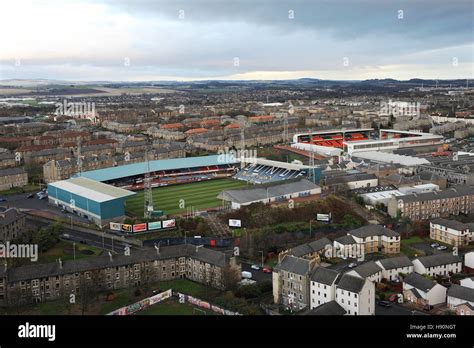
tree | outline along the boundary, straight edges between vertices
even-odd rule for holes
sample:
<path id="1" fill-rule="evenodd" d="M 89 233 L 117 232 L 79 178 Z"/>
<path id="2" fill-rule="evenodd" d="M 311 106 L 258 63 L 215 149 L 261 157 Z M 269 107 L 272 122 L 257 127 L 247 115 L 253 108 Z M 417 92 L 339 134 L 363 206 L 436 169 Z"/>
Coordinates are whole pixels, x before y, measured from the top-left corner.
<path id="1" fill-rule="evenodd" d="M 44 252 L 56 245 L 59 240 L 59 237 L 63 228 L 61 223 L 55 223 L 52 224 L 45 228 L 41 228 L 37 234 L 34 239 L 40 251 Z"/>

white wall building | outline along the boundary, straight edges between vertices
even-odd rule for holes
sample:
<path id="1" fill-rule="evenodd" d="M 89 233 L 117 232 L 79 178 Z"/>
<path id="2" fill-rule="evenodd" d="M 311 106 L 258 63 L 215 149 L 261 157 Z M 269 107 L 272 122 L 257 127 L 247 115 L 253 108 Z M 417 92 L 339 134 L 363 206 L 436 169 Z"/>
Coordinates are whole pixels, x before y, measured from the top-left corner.
<path id="1" fill-rule="evenodd" d="M 336 287 L 336 297 L 335 299 L 338 304 L 345 309 L 348 315 L 375 315 L 375 287 L 374 283 L 368 280 L 353 276 L 348 274 L 344 274 L 339 281 Z"/>
<path id="2" fill-rule="evenodd" d="M 461 272 L 462 268 L 462 263 L 460 258 L 449 253 L 444 253 L 421 257 L 413 260 L 414 272 L 421 274 L 427 274 L 431 276 L 442 275 L 447 275 L 450 273 L 457 273 Z"/>
<path id="3" fill-rule="evenodd" d="M 416 273 L 411 273 L 404 279 L 403 284 L 403 295 L 406 300 L 413 303 L 420 305 L 435 305 L 443 303 L 446 301 L 446 288 L 442 286 L 436 282 L 426 278 Z"/>
<path id="4" fill-rule="evenodd" d="M 335 284 L 339 273 L 333 270 L 328 269 L 323 267 L 317 267 L 313 272 L 310 278 L 310 309 L 313 309 L 321 305 L 331 301 L 335 300 L 335 290 L 336 286 Z"/>
<path id="5" fill-rule="evenodd" d="M 410 259 L 406 256 L 401 256 L 399 257 L 389 258 L 376 261 L 376 262 L 382 269 L 382 278 L 387 279 L 391 281 L 399 279 L 399 274 L 402 273 L 407 275 L 413 272 L 413 264 Z"/>

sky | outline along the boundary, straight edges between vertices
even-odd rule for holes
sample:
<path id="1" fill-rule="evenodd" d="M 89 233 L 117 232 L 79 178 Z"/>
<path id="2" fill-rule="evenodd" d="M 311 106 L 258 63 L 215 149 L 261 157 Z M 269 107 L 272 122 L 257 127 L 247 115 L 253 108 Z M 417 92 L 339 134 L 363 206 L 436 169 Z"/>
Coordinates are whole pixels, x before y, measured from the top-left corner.
<path id="1" fill-rule="evenodd" d="M 474 78 L 474 1 L 465 0 L 239 0 L 0 0 L 0 79 L 45 79 L 79 81 L 120 81 L 201 80 L 215 79 L 238 80 L 313 78 L 340 80 L 358 80 L 380 78 L 408 79 L 413 78 L 441 79 Z"/>

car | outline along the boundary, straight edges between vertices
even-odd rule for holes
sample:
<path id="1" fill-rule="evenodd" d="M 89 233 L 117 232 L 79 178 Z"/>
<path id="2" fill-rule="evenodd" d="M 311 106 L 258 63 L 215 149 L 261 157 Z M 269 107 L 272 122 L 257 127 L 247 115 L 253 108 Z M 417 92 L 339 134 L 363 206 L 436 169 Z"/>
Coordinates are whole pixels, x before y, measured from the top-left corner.
<path id="1" fill-rule="evenodd" d="M 348 266 L 349 268 L 353 268 L 357 266 L 357 264 L 355 263 L 350 263 Z"/>
<path id="2" fill-rule="evenodd" d="M 445 246 L 441 246 L 443 245 L 439 246 L 435 249 L 442 251 L 443 250 L 447 250 L 447 247 Z"/>
<path id="3" fill-rule="evenodd" d="M 430 245 L 432 249 L 433 248 L 434 249 L 440 246 L 438 243 L 434 243 Z"/>
<path id="4" fill-rule="evenodd" d="M 5 202 L 8 200 L 4 197 L 0 197 L 0 202 Z"/>
<path id="5" fill-rule="evenodd" d="M 264 267 L 262 271 L 265 273 L 272 273 L 271 269 L 266 267 L 265 268 Z"/>
<path id="6" fill-rule="evenodd" d="M 35 194 L 33 193 L 31 193 L 27 195 L 27 199 L 31 199 L 34 198 Z"/>
<path id="7" fill-rule="evenodd" d="M 251 269 L 256 270 L 260 270 L 260 267 L 256 265 L 252 265 L 251 268 Z"/>
<path id="8" fill-rule="evenodd" d="M 379 301 L 378 304 L 380 306 L 387 307 L 391 307 L 391 303 L 388 301 Z"/>
<path id="9" fill-rule="evenodd" d="M 47 195 L 42 195 L 38 196 L 39 201 L 40 200 L 44 200 L 43 199 L 47 198 Z"/>
<path id="10" fill-rule="evenodd" d="M 392 294 L 391 296 L 390 294 L 389 301 L 392 302 L 397 302 L 398 298 L 398 294 Z"/>

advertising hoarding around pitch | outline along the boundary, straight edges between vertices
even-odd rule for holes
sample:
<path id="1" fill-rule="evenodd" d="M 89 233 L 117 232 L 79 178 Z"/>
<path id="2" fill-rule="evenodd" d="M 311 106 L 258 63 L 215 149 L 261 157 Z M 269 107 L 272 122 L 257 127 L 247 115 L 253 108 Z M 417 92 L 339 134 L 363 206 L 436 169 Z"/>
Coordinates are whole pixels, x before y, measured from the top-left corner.
<path id="1" fill-rule="evenodd" d="M 117 231 L 121 231 L 122 229 L 121 230 L 121 225 L 120 223 L 110 222 L 110 230 Z"/>
<path id="2" fill-rule="evenodd" d="M 148 230 L 157 230 L 162 228 L 162 226 L 161 221 L 156 221 L 158 222 L 149 222 L 148 225 Z"/>
<path id="3" fill-rule="evenodd" d="M 147 224 L 145 223 L 140 223 L 142 224 L 137 224 L 133 225 L 133 232 L 143 232 L 147 230 Z"/>
<path id="4" fill-rule="evenodd" d="M 132 232 L 132 225 L 126 224 L 122 224 L 121 227 L 123 232 Z"/>
<path id="5" fill-rule="evenodd" d="M 171 220 L 166 220 L 162 221 L 162 224 L 163 228 L 172 228 L 176 226 L 176 224 L 175 219 L 169 219 Z"/>

